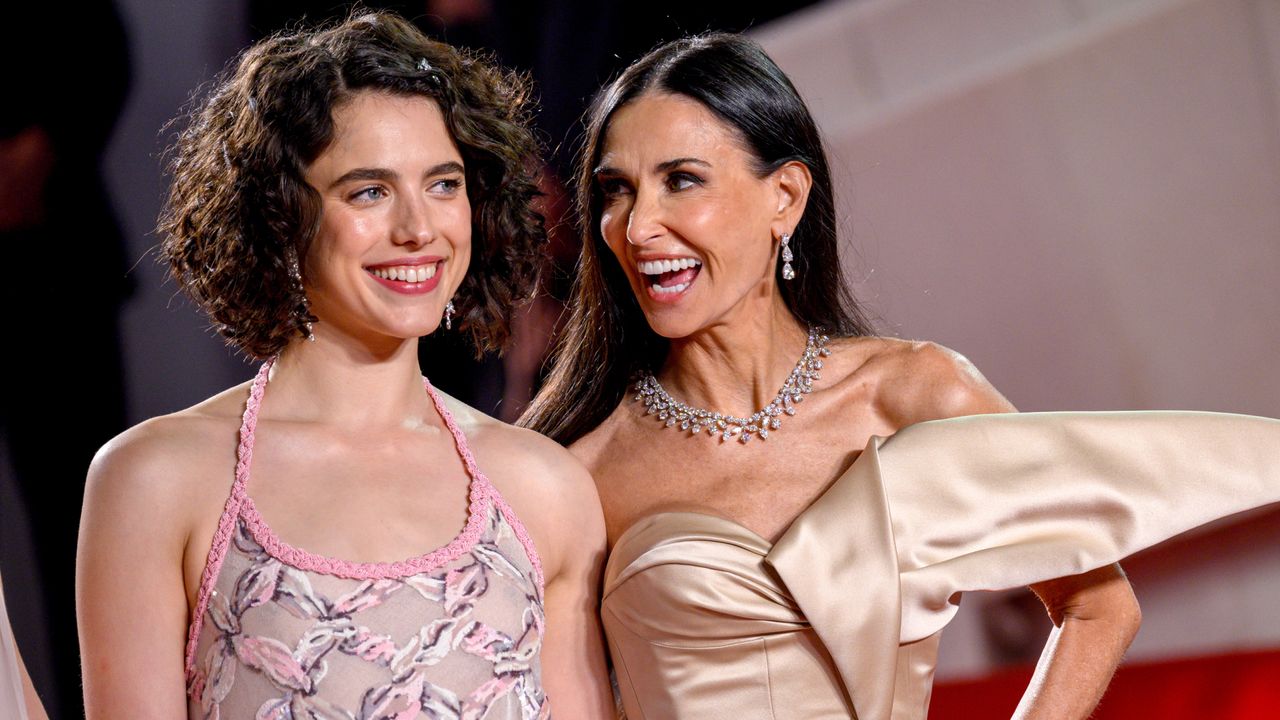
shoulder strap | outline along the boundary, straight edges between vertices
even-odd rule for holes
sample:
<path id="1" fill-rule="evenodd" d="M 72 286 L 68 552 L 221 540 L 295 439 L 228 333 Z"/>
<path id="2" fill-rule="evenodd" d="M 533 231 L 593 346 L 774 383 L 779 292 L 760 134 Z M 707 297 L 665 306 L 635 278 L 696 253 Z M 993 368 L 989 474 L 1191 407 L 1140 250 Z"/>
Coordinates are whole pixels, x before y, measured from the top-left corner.
<path id="1" fill-rule="evenodd" d="M 257 418 L 266 384 L 275 359 L 271 358 L 261 366 L 252 384 L 243 415 L 240 429 L 234 482 L 218 523 L 206 561 L 189 630 L 185 658 L 186 680 L 191 681 L 194 671 L 196 646 L 211 594 L 233 534 L 235 521 L 245 497 L 252 455 Z"/>

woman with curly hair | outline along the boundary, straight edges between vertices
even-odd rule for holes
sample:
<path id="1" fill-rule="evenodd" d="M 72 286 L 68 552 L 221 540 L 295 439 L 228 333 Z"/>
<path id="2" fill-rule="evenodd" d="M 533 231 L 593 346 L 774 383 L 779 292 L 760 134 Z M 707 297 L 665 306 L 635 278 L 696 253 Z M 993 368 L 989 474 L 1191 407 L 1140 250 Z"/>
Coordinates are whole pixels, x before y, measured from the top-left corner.
<path id="1" fill-rule="evenodd" d="M 373 13 L 324 30 L 276 36 L 251 47 L 192 114 L 174 153 L 172 191 L 160 227 L 173 276 L 230 343 L 264 363 L 255 379 L 181 412 L 147 421 L 106 444 L 90 468 L 79 558 L 78 599 L 88 717 L 116 717 L 541 718 L 554 706 L 566 718 L 604 717 L 611 711 L 595 606 L 605 532 L 592 479 L 562 448 L 536 434 L 499 423 L 433 389 L 417 366 L 417 339 L 440 328 L 466 333 L 478 350 L 503 348 L 513 307 L 532 295 L 545 237 L 534 207 L 537 146 L 525 123 L 528 89 L 520 79 L 458 49 L 429 40 L 398 17 Z"/>

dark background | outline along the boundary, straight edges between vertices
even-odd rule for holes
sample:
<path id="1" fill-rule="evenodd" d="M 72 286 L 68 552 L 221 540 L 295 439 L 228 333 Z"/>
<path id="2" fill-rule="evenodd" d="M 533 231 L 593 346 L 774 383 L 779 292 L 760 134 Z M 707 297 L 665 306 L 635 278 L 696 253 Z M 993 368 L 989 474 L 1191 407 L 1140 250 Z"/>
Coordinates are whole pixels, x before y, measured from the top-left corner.
<path id="1" fill-rule="evenodd" d="M 252 375 L 252 365 L 224 346 L 166 278 L 153 250 L 159 239 L 152 231 L 166 187 L 162 156 L 177 130 L 169 123 L 218 71 L 248 44 L 279 29 L 344 17 L 350 3 L 248 0 L 122 1 L 74 4 L 22 3 L 7 6 L 0 52 L 3 93 L 0 114 L 0 234 L 6 254 L 2 270 L 11 368 L 0 392 L 0 559 L 12 625 L 35 682 L 53 719 L 82 717 L 74 615 L 74 557 L 84 476 L 93 452 L 115 433 L 148 417 L 181 409 Z M 559 178 L 566 175 L 577 138 L 577 120 L 596 88 L 628 63 L 661 41 L 708 30 L 745 30 L 785 14 L 808 2 L 597 2 L 585 0 L 436 0 L 428 2 L 364 2 L 363 8 L 396 10 L 440 40 L 493 52 L 503 64 L 531 73 L 540 95 L 539 130 L 548 149 L 548 207 L 560 270 L 547 283 L 550 296 L 563 295 L 577 242 L 568 227 L 559 224 Z M 439 386 L 498 416 L 513 418 L 536 376 L 547 327 L 559 314 L 554 300 L 546 300 L 525 318 L 520 344 L 506 362 L 490 357 L 478 363 L 451 337 L 427 339 L 422 348 L 423 367 Z M 138 508 L 137 522 L 149 522 L 146 508 Z"/>

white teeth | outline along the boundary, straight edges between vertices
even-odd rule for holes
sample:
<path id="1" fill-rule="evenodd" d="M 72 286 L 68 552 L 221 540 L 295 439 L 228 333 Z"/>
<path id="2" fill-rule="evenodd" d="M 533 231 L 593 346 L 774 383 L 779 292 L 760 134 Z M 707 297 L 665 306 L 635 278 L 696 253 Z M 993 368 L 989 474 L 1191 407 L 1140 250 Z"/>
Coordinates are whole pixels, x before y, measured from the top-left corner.
<path id="1" fill-rule="evenodd" d="M 665 288 L 655 282 L 650 288 L 657 294 L 672 294 L 681 292 L 689 287 L 689 283 L 680 283 L 671 287 Z"/>
<path id="2" fill-rule="evenodd" d="M 438 266 L 435 262 L 424 266 L 403 266 L 374 268 L 369 271 L 377 277 L 388 280 L 394 280 L 402 282 L 414 283 L 423 282 L 434 277 Z"/>
<path id="3" fill-rule="evenodd" d="M 667 272 L 676 271 L 698 266 L 702 264 L 699 260 L 692 258 L 673 259 L 646 261 L 638 262 L 638 268 L 641 273 L 647 275 L 655 275 Z"/>

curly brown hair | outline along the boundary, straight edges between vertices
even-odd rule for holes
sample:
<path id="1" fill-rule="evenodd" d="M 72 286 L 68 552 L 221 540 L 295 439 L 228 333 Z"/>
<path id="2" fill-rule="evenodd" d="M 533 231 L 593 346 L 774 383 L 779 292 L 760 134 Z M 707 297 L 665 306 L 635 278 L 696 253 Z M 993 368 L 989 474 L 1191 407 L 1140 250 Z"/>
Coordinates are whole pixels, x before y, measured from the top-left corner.
<path id="1" fill-rule="evenodd" d="M 327 28 L 279 34 L 255 44 L 223 72 L 210 91 L 185 117 L 187 124 L 171 152 L 172 186 L 158 227 L 164 238 L 160 249 L 180 287 L 208 314 L 226 340 L 254 358 L 277 355 L 289 342 L 307 334 L 310 317 L 289 266 L 305 257 L 318 228 L 322 210 L 320 194 L 304 180 L 304 170 L 332 143 L 335 110 L 356 93 L 374 91 L 434 99 L 463 158 L 472 218 L 472 266 L 454 297 L 462 330 L 471 337 L 478 352 L 504 349 L 510 336 L 509 324 L 513 308 L 533 295 L 545 253 L 546 230 L 533 202 L 538 193 L 539 146 L 527 123 L 533 100 L 526 78 L 499 68 L 486 57 L 428 39 L 408 22 L 390 13 L 368 13 Z"/>

